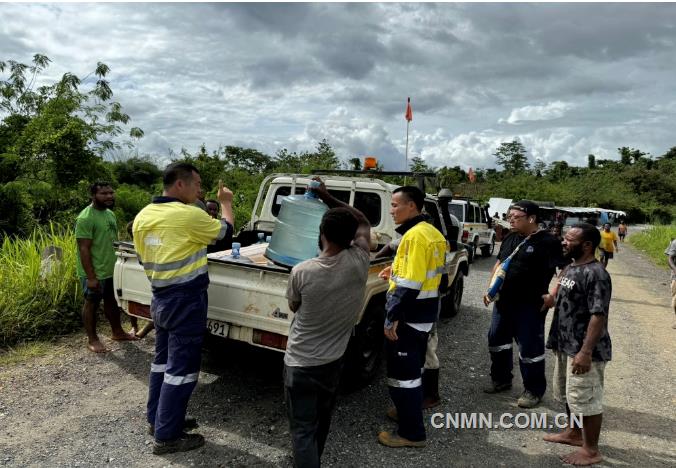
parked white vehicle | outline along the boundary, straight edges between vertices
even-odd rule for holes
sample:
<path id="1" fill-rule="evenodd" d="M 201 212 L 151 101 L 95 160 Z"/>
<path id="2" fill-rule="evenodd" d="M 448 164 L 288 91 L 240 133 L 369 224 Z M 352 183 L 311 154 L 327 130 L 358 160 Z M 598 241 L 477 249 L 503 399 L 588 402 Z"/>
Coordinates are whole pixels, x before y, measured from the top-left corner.
<path id="1" fill-rule="evenodd" d="M 477 202 L 468 198 L 460 197 L 452 200 L 449 205 L 449 210 L 462 224 L 462 242 L 468 246 L 470 264 L 479 249 L 484 257 L 489 257 L 493 255 L 495 247 L 495 232 L 492 226 L 492 221 L 485 208 L 481 207 Z"/>
<path id="2" fill-rule="evenodd" d="M 258 242 L 260 232 L 265 236 L 274 235 L 275 221 L 284 196 L 304 193 L 311 179 L 308 175 L 274 175 L 266 178 L 261 185 L 250 221 L 238 234 L 235 240 L 241 243 L 241 256 L 248 259 L 233 260 L 228 251 L 209 254 L 209 285 L 208 331 L 213 335 L 240 341 L 277 351 L 284 351 L 293 314 L 289 308 L 285 295 L 290 268 L 274 264 L 263 255 L 268 244 Z M 328 190 L 337 198 L 361 210 L 372 224 L 372 258 L 361 312 L 355 325 L 346 356 L 346 377 L 356 385 L 366 382 L 377 372 L 383 347 L 383 331 L 385 296 L 388 284 L 378 277 L 378 273 L 392 262 L 392 258 L 374 259 L 375 252 L 395 238 L 395 226 L 389 213 L 392 192 L 396 187 L 377 179 L 356 177 L 322 176 Z M 425 210 L 434 225 L 449 239 L 445 265 L 450 284 L 441 290 L 442 314 L 455 315 L 460 307 L 465 276 L 469 272 L 467 252 L 457 244 L 461 235 L 457 220 L 446 222 L 450 218 L 442 213 L 436 196 L 426 196 Z M 119 242 L 117 246 L 117 261 L 114 274 L 114 285 L 118 305 L 129 315 L 150 319 L 151 288 L 142 267 L 139 263 L 132 242 Z"/>

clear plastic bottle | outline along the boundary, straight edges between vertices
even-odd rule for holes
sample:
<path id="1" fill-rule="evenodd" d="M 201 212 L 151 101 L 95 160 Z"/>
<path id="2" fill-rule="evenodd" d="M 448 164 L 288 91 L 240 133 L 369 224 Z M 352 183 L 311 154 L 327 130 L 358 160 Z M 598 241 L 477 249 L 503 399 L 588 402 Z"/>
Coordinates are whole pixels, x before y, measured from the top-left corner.
<path id="1" fill-rule="evenodd" d="M 295 195 L 285 197 L 282 202 L 279 214 L 275 223 L 274 233 L 266 251 L 265 256 L 276 263 L 287 266 L 293 266 L 300 262 L 317 256 L 318 252 L 319 228 L 323 216 L 328 208 L 324 203 L 317 199 L 317 195 L 311 189 L 320 185 L 317 181 L 312 181 L 309 188 L 303 196 Z"/>

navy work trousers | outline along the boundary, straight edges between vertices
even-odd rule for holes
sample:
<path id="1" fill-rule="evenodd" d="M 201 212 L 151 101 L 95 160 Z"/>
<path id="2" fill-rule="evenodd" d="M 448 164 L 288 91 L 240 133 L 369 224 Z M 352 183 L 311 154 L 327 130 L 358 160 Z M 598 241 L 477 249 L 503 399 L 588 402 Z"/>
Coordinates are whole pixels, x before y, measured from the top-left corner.
<path id="1" fill-rule="evenodd" d="M 207 288 L 198 288 L 190 290 L 184 289 L 154 293 L 151 305 L 151 314 L 155 326 L 156 336 L 155 358 L 152 364 L 149 382 L 149 396 L 147 406 L 147 418 L 149 423 L 155 426 L 155 440 L 166 441 L 177 439 L 182 434 L 188 402 L 197 383 L 201 361 L 201 350 L 206 328 L 207 302 Z"/>
<path id="2" fill-rule="evenodd" d="M 290 427 L 293 449 L 294 466 L 300 468 L 312 468 L 319 467 L 321 457 L 329 431 L 333 411 L 335 404 L 343 363 L 341 359 L 322 365 L 310 367 L 294 367 L 285 365 L 284 372 L 285 398 Z"/>
<path id="3" fill-rule="evenodd" d="M 427 439 L 423 422 L 422 409 L 423 394 L 422 383 L 422 370 L 424 366 L 429 332 L 418 331 L 405 323 L 400 321 L 396 332 L 398 336 L 398 341 L 386 340 L 387 362 L 387 379 L 390 396 L 397 410 L 399 425 L 397 432 L 399 436 L 412 441 L 421 441 Z"/>
<path id="4" fill-rule="evenodd" d="M 519 362 L 524 388 L 536 396 L 542 397 L 546 389 L 544 327 L 546 314 L 535 304 L 501 304 L 499 300 L 494 306 L 491 325 L 488 335 L 488 343 L 491 359 L 491 379 L 497 384 L 511 383 L 513 377 L 512 372 L 513 366 L 512 341 L 516 340 L 519 350 Z"/>

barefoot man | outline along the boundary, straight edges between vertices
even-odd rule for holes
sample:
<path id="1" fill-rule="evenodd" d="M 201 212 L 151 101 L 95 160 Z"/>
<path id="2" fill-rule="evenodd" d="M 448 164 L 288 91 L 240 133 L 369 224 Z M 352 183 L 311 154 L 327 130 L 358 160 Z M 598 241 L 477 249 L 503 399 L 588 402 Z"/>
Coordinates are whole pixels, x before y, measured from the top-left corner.
<path id="1" fill-rule="evenodd" d="M 114 191 L 109 183 L 99 181 L 90 186 L 91 204 L 82 210 L 76 219 L 75 232 L 78 250 L 77 274 L 81 281 L 85 298 L 82 314 L 85 329 L 88 339 L 88 349 L 93 352 L 100 353 L 108 351 L 98 337 L 96 330 L 96 318 L 98 306 L 103 298 L 105 315 L 111 326 L 113 340 L 131 340 L 136 339 L 133 333 L 128 334 L 121 328 L 120 313 L 114 297 L 113 286 L 113 274 L 116 257 L 113 244 L 117 239 L 117 220 L 112 210 L 115 200 Z"/>
<path id="2" fill-rule="evenodd" d="M 602 403 L 605 365 L 611 358 L 611 342 L 607 328 L 607 323 L 612 286 L 610 276 L 600 262 L 595 259 L 594 253 L 600 241 L 600 233 L 593 225 L 582 223 L 573 226 L 566 234 L 562 243 L 564 254 L 573 261 L 562 273 L 557 287 L 556 304 L 547 346 L 555 351 L 554 395 L 556 399 L 566 403 L 566 410 L 569 416 L 569 428 L 560 434 L 549 434 L 544 437 L 544 441 L 580 446 L 578 450 L 561 457 L 564 463 L 581 466 L 599 463 L 602 459 L 598 446 L 602 420 L 603 407 Z M 575 426 L 571 413 L 582 416 L 582 428 Z"/>

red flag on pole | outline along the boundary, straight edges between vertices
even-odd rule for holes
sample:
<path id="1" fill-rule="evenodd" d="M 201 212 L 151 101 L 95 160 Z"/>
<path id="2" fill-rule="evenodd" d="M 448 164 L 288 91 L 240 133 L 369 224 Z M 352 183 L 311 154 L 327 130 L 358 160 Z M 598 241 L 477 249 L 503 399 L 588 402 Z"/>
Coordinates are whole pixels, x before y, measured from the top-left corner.
<path id="1" fill-rule="evenodd" d="M 410 101 L 410 97 L 408 97 L 407 107 L 405 115 L 405 119 L 410 122 L 411 120 L 412 122 L 412 109 Z"/>
<path id="2" fill-rule="evenodd" d="M 475 183 L 476 181 L 476 176 L 472 168 L 470 166 L 468 174 L 468 178 L 471 183 Z"/>

